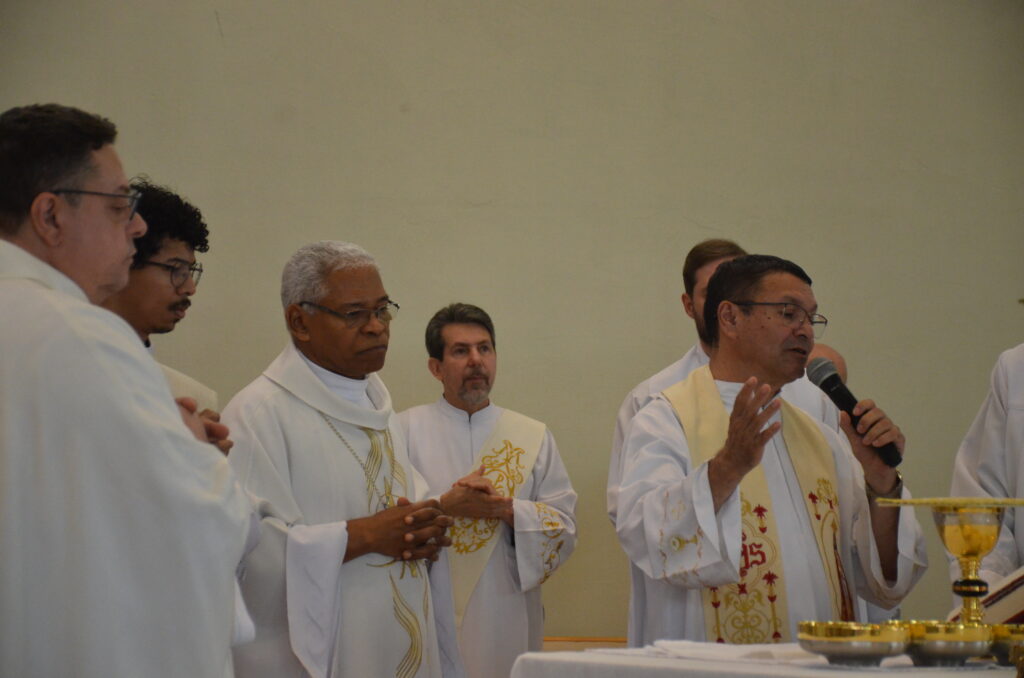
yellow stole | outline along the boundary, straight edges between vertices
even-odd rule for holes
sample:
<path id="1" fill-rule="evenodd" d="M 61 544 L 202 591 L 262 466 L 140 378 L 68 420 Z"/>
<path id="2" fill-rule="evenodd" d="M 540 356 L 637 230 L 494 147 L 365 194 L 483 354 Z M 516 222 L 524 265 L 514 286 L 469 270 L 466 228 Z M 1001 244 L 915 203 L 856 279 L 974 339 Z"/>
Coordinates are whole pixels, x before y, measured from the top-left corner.
<path id="1" fill-rule="evenodd" d="M 546 429 L 543 423 L 505 409 L 492 433 L 482 446 L 473 465 L 473 470 L 484 466 L 484 473 L 503 497 L 514 497 L 530 475 L 539 453 Z M 471 595 L 497 543 L 501 521 L 497 519 L 479 519 L 457 518 L 447 532 L 452 541 L 448 556 L 456 625 L 460 628 Z"/>
<path id="2" fill-rule="evenodd" d="M 710 641 L 734 643 L 790 642 L 789 621 L 784 568 L 770 492 L 760 464 L 745 476 L 739 485 L 741 508 L 742 536 L 739 580 L 735 583 L 702 589 L 706 638 Z M 815 422 L 803 411 L 782 400 L 781 407 L 783 437 L 799 482 L 830 591 L 833 619 L 854 620 L 853 604 L 840 556 L 840 525 L 835 466 L 830 447 Z M 729 418 L 708 366 L 696 370 L 686 379 L 665 390 L 664 394 L 675 410 L 684 430 L 694 467 L 704 463 L 721 449 L 727 437 Z M 682 548 L 698 548 L 693 540 L 674 540 Z"/>

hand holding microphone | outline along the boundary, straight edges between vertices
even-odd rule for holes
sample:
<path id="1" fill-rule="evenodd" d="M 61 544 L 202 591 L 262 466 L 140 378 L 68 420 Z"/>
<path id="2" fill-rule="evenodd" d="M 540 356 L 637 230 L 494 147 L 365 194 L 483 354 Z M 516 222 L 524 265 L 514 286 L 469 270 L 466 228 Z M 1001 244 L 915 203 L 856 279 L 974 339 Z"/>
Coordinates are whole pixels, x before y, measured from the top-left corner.
<path id="1" fill-rule="evenodd" d="M 819 357 L 811 360 L 807 367 L 807 375 L 810 381 L 822 389 L 839 409 L 849 415 L 853 428 L 857 430 L 862 417 L 871 414 L 873 420 L 865 434 L 871 433 L 871 428 L 881 423 L 885 425 L 886 421 L 895 430 L 897 439 L 902 438 L 897 427 L 879 410 L 868 401 L 872 407 L 858 415 L 853 414 L 858 401 L 841 380 L 834 364 L 826 358 Z M 880 446 L 871 446 L 871 448 L 888 467 L 897 467 L 902 460 L 902 455 L 895 442 L 889 442 Z M 880 436 L 888 433 L 889 428 L 884 431 L 879 431 Z"/>

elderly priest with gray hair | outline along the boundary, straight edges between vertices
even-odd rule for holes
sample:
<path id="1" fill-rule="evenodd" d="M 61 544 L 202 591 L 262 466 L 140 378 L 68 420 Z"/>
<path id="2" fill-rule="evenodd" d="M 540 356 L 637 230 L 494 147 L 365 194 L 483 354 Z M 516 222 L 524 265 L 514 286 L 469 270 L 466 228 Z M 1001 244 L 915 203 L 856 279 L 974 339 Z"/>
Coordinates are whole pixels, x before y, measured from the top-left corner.
<path id="1" fill-rule="evenodd" d="M 664 391 L 640 410 L 625 433 L 622 481 L 618 499 L 617 533 L 626 552 L 645 577 L 672 584 L 663 600 L 647 600 L 638 612 L 643 643 L 665 638 L 740 643 L 793 641 L 799 620 L 854 620 L 856 594 L 883 608 L 895 607 L 927 567 L 923 535 L 911 508 L 887 509 L 876 506 L 876 496 L 905 496 L 900 476 L 877 456 L 872 447 L 894 441 L 902 452 L 903 436 L 890 419 L 869 400 L 858 403 L 859 425 L 855 431 L 842 414 L 843 436 L 777 395 L 783 385 L 801 377 L 814 341 L 814 329 L 824 325 L 807 274 L 794 263 L 766 255 L 747 255 L 721 264 L 709 281 L 703 314 L 712 350 L 709 364 Z"/>
<path id="2" fill-rule="evenodd" d="M 396 423 L 389 392 L 376 373 L 384 366 L 392 318 L 399 307 L 387 295 L 375 260 L 360 246 L 336 241 L 322 241 L 301 247 L 285 265 L 280 296 L 290 339 L 278 357 L 226 406 L 222 419 L 232 428 L 235 444 L 229 460 L 247 491 L 261 500 L 266 513 L 262 541 L 243 563 L 242 590 L 256 626 L 256 642 L 235 648 L 238 678 L 297 676 L 394 676 L 398 678 L 438 678 L 440 667 L 426 565 L 449 540 L 444 533 L 452 518 L 441 513 L 437 500 L 421 500 L 428 487 L 409 462 L 405 441 Z"/>

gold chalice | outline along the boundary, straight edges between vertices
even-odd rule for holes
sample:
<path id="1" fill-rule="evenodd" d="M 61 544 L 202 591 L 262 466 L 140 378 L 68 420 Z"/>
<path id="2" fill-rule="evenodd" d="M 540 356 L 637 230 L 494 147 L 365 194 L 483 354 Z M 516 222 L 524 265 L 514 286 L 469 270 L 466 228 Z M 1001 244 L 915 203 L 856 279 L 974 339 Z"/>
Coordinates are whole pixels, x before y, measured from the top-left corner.
<path id="1" fill-rule="evenodd" d="M 952 591 L 963 599 L 959 622 L 965 624 L 981 624 L 983 614 L 981 600 L 988 592 L 988 585 L 979 576 L 980 561 L 994 548 L 998 540 L 1003 510 L 1009 506 L 1024 506 L 1024 499 L 963 498 L 889 499 L 881 498 L 877 500 L 879 506 L 921 505 L 931 507 L 934 521 L 946 550 L 957 559 L 961 569 L 961 578 L 953 583 Z"/>

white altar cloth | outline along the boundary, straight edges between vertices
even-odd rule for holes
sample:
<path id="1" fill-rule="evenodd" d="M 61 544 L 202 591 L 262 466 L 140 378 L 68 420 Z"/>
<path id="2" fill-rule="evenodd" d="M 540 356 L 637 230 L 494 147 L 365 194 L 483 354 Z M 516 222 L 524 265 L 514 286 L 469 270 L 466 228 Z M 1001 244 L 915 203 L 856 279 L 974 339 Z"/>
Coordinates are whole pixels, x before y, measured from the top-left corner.
<path id="1" fill-rule="evenodd" d="M 889 676 L 933 678 L 1012 678 L 1016 676 L 1015 669 L 996 666 L 990 663 L 973 663 L 964 668 L 915 668 L 905 655 L 885 660 L 881 668 L 863 669 L 829 665 L 824 658 L 758 661 L 750 658 L 730 661 L 652 655 L 652 647 L 638 649 L 573 652 L 532 652 L 521 655 L 515 663 L 510 678 L 661 678 L 685 676 L 689 678 L 728 678 L 752 676 L 763 676 L 785 678 L 881 678 Z M 739 646 L 730 646 L 740 654 Z"/>

